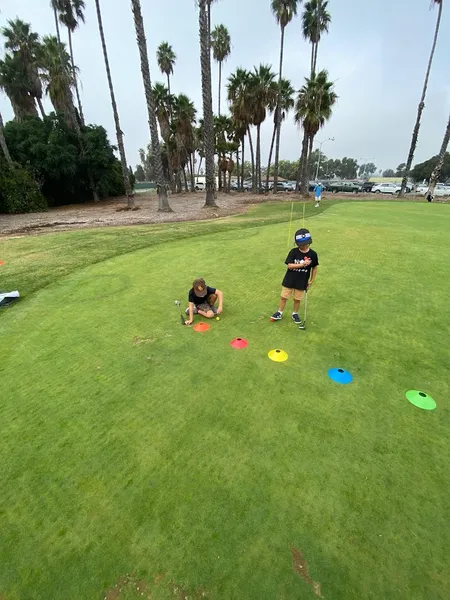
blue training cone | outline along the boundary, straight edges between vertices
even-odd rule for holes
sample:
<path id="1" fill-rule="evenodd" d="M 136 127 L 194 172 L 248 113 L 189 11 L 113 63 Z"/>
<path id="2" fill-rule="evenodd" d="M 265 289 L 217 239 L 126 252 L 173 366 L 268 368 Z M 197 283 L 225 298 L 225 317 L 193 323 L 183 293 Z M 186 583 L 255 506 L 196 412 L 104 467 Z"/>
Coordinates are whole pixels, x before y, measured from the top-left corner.
<path id="1" fill-rule="evenodd" d="M 337 383 L 342 384 L 348 384 L 352 382 L 353 378 L 351 374 L 343 369 L 339 368 L 333 368 L 328 371 L 328 375 L 331 379 Z"/>

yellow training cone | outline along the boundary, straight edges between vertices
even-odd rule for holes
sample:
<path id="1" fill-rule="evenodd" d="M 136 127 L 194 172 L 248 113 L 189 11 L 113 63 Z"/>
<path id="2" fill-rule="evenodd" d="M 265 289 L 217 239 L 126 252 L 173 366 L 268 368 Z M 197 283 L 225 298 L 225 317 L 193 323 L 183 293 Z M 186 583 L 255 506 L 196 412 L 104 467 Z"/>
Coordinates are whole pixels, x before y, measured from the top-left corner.
<path id="1" fill-rule="evenodd" d="M 288 355 L 285 351 L 278 349 L 274 349 L 270 351 L 269 350 L 268 356 L 272 361 L 277 362 L 283 362 L 287 360 L 288 359 Z"/>

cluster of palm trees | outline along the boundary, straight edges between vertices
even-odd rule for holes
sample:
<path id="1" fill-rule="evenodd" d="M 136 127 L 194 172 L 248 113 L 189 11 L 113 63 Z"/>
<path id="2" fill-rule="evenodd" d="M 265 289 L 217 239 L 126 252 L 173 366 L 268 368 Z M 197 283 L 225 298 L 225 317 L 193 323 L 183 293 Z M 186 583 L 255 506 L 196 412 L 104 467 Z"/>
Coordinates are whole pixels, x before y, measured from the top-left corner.
<path id="1" fill-rule="evenodd" d="M 231 37 L 223 23 L 211 28 L 214 0 L 198 0 L 202 91 L 202 118 L 198 120 L 193 102 L 184 94 L 171 94 L 171 80 L 176 62 L 176 54 L 168 42 L 161 43 L 157 50 L 158 66 L 167 79 L 167 85 L 160 83 L 152 84 L 148 60 L 148 51 L 140 0 L 131 0 L 148 114 L 154 177 L 157 184 L 160 210 L 170 211 L 167 190 L 181 191 L 183 177 L 186 188 L 195 189 L 194 169 L 197 155 L 205 161 L 206 181 L 206 206 L 215 205 L 215 187 L 216 155 L 219 175 L 219 188 L 229 187 L 231 174 L 237 169 L 238 186 L 244 186 L 243 170 L 246 140 L 250 149 L 252 169 L 252 186 L 255 192 L 267 188 L 273 161 L 274 194 L 277 190 L 282 123 L 290 111 L 294 110 L 294 119 L 303 132 L 297 180 L 302 193 L 307 195 L 310 158 L 316 134 L 331 116 L 337 97 L 326 70 L 317 70 L 319 45 L 331 22 L 327 0 L 267 0 L 280 29 L 280 54 L 278 74 L 268 65 L 262 64 L 250 70 L 239 68 L 229 76 L 226 86 L 229 116 L 223 115 L 222 88 L 222 66 L 231 52 Z M 0 88 L 9 96 L 17 122 L 29 117 L 45 116 L 42 98 L 47 93 L 55 110 L 75 132 L 80 132 L 85 125 L 73 48 L 73 34 L 84 21 L 85 0 L 50 0 L 55 22 L 56 36 L 48 35 L 41 40 L 28 24 L 17 18 L 1 31 L 5 41 L 5 56 L 0 62 Z M 297 93 L 293 83 L 283 77 L 283 58 L 286 29 L 302 7 L 302 33 L 311 46 L 310 73 Z M 130 208 L 133 202 L 122 132 L 111 74 L 99 0 L 95 0 L 99 29 L 108 81 L 125 186 Z M 439 10 L 434 40 L 405 172 L 405 182 L 410 170 L 418 136 L 432 62 L 441 21 L 443 0 L 432 0 Z M 269 154 L 266 180 L 263 185 L 261 163 L 261 127 L 270 113 L 273 119 L 273 131 Z M 211 70 L 212 58 L 218 67 L 217 113 L 214 117 Z M 3 122 L 0 114 L 0 146 L 13 169 L 3 133 Z M 450 120 L 441 150 L 443 156 L 448 145 Z M 62 40 L 61 27 L 67 31 L 68 47 Z M 95 198 L 95 186 L 92 182 L 92 190 Z"/>
<path id="2" fill-rule="evenodd" d="M 308 195 L 308 184 L 309 162 L 315 135 L 331 116 L 337 96 L 325 70 L 317 72 L 318 49 L 321 37 L 328 29 L 331 21 L 327 0 L 311 0 L 305 4 L 302 16 L 303 34 L 311 44 L 311 71 L 297 95 L 291 82 L 283 77 L 283 61 L 285 30 L 297 14 L 303 0 L 270 0 L 270 6 L 281 31 L 279 74 L 273 71 L 271 66 L 262 64 L 252 70 L 240 68 L 230 75 L 227 85 L 227 94 L 231 116 L 227 132 L 229 137 L 228 150 L 235 148 L 238 167 L 240 156 L 242 167 L 244 163 L 245 142 L 248 138 L 252 164 L 252 187 L 255 192 L 268 188 L 273 151 L 275 150 L 273 192 L 277 193 L 281 132 L 281 126 L 289 111 L 293 109 L 295 122 L 303 129 L 302 155 L 299 162 L 298 185 L 304 195 Z M 211 83 L 208 79 L 207 49 L 212 45 L 214 58 L 219 63 L 219 77 L 218 110 L 220 117 L 221 79 L 222 63 L 230 53 L 231 47 L 230 36 L 223 24 L 216 27 L 209 38 L 207 25 L 210 21 L 211 7 L 207 0 L 199 0 L 200 16 L 200 38 L 205 65 L 202 61 L 204 111 L 210 109 L 209 94 Z M 261 127 L 270 112 L 273 116 L 273 132 L 269 155 L 266 180 L 263 186 L 261 171 Z M 207 190 L 213 186 L 213 174 L 206 171 Z M 219 176 L 225 156 L 218 150 Z M 238 186 L 243 186 L 244 176 L 238 169 Z M 256 147 L 252 141 L 256 129 Z M 214 127 L 209 135 L 214 136 Z"/>
<path id="3" fill-rule="evenodd" d="M 206 182 L 206 206 L 215 205 L 215 158 L 217 154 L 220 189 L 229 187 L 231 175 L 238 165 L 238 184 L 244 185 L 240 164 L 244 165 L 245 143 L 248 138 L 252 162 L 252 178 L 254 191 L 263 189 L 261 170 L 261 127 L 269 112 L 273 114 L 274 128 L 269 160 L 269 167 L 275 150 L 274 173 L 276 183 L 278 176 L 281 125 L 290 110 L 295 109 L 295 120 L 303 127 L 304 139 L 299 181 L 307 192 L 303 174 L 308 172 L 307 165 L 315 134 L 330 116 L 336 97 L 326 71 L 316 72 L 318 46 L 322 34 L 328 30 L 330 20 L 326 0 L 311 0 L 304 5 L 303 33 L 311 43 L 311 73 L 295 100 L 294 86 L 282 76 L 285 29 L 297 13 L 302 0 L 269 0 L 281 32 L 280 67 L 277 75 L 269 65 L 261 65 L 251 70 L 239 69 L 230 76 L 227 85 L 227 94 L 230 116 L 222 115 L 222 65 L 231 52 L 231 39 L 227 28 L 221 24 L 211 28 L 211 22 L 214 0 L 198 0 L 203 109 L 203 118 L 198 120 L 193 102 L 184 94 L 171 94 L 171 81 L 177 56 L 168 42 L 161 43 L 157 50 L 157 61 L 162 74 L 166 75 L 167 85 L 160 83 L 152 84 L 148 60 L 148 51 L 140 0 L 131 0 L 148 112 L 153 170 L 157 185 L 160 210 L 169 211 L 168 188 L 179 192 L 188 171 L 191 191 L 195 188 L 195 156 L 200 155 L 200 163 L 205 160 Z M 71 128 L 80 131 L 85 125 L 73 48 L 73 34 L 84 21 L 85 0 L 50 0 L 55 22 L 56 36 L 47 35 L 41 40 L 28 24 L 18 19 L 9 22 L 2 32 L 6 40 L 6 55 L 0 63 L 0 87 L 9 97 L 18 121 L 30 116 L 45 116 L 42 100 L 44 94 L 48 95 L 56 112 L 62 116 Z M 99 29 L 108 81 L 125 186 L 130 208 L 133 202 L 122 132 L 111 74 L 99 0 L 95 0 Z M 211 80 L 211 58 L 218 62 L 219 82 L 217 100 L 217 116 L 213 112 L 213 98 Z M 68 46 L 61 40 L 62 26 L 67 32 Z M 4 138 L 0 130 L 0 145 L 5 148 Z M 253 144 L 254 129 L 257 143 Z"/>

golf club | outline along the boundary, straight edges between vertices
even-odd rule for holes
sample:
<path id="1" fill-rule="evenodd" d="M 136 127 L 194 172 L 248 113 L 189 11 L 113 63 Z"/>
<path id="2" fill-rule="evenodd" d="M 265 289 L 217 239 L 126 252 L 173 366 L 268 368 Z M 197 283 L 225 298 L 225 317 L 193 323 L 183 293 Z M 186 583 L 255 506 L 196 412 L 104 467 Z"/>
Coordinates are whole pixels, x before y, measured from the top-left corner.
<path id="1" fill-rule="evenodd" d="M 308 294 L 306 289 L 305 293 L 304 306 L 304 317 L 303 322 L 299 325 L 299 329 L 304 330 L 306 329 L 307 308 L 307 300 Z"/>
<path id="2" fill-rule="evenodd" d="M 180 303 L 180 301 L 176 300 L 175 299 L 174 303 L 177 307 L 178 305 L 180 316 L 181 324 L 184 325 L 185 325 L 185 320 L 182 313 Z"/>

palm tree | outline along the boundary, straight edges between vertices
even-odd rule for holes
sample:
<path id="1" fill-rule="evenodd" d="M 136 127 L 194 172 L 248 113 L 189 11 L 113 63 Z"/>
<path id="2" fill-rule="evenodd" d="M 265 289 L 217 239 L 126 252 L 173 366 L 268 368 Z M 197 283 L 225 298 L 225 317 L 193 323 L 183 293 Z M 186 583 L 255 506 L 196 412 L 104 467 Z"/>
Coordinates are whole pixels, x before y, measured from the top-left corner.
<path id="1" fill-rule="evenodd" d="M 84 118 L 80 95 L 78 86 L 77 73 L 75 66 L 72 39 L 72 35 L 81 22 L 85 22 L 84 14 L 85 4 L 84 0 L 52 0 L 52 4 L 58 12 L 60 21 L 65 25 L 68 31 L 69 45 L 70 54 L 73 74 L 73 78 L 81 124 L 84 125 Z"/>
<path id="2" fill-rule="evenodd" d="M 277 97 L 277 101 L 279 108 L 279 121 L 277 124 L 277 119 L 276 108 L 274 114 L 274 126 L 268 162 L 266 181 L 266 189 L 268 189 L 270 176 L 270 171 L 271 161 L 275 140 L 282 123 L 285 119 L 288 113 L 295 105 L 294 97 L 295 91 L 289 80 L 283 78 L 280 83 L 276 84 L 281 87 Z M 276 186 L 279 179 L 274 177 L 274 193 L 276 193 Z"/>
<path id="3" fill-rule="evenodd" d="M 301 190 L 304 197 L 308 197 L 308 187 L 309 161 L 308 150 L 312 146 L 315 136 L 319 130 L 331 117 L 333 107 L 337 100 L 337 96 L 334 90 L 334 84 L 328 80 L 328 75 L 327 71 L 323 70 L 316 75 L 315 72 L 312 77 L 306 79 L 305 83 L 299 92 L 295 108 L 295 122 L 303 127 L 304 133 L 300 163 L 301 175 L 299 169 L 299 179 L 301 179 Z"/>
<path id="4" fill-rule="evenodd" d="M 147 45 L 141 8 L 140 0 L 131 0 L 132 10 L 134 18 L 137 42 L 140 54 L 141 70 L 145 92 L 152 149 L 152 156 L 159 200 L 159 206 L 158 210 L 162 212 L 172 212 L 168 200 L 166 183 L 164 179 L 161 157 L 161 151 L 159 142 L 155 103 L 153 95 L 148 57 Z"/>
<path id="5" fill-rule="evenodd" d="M 42 80 L 46 85 L 46 92 L 49 96 L 53 106 L 56 112 L 62 115 L 68 126 L 78 131 L 79 125 L 73 99 L 72 91 L 74 87 L 73 70 L 73 66 L 69 55 L 64 44 L 60 44 L 55 36 L 44 36 L 38 57 Z"/>
<path id="6" fill-rule="evenodd" d="M 310 0 L 305 5 L 302 19 L 303 23 L 303 34 L 305 38 L 310 41 L 312 50 L 311 51 L 311 75 L 316 72 L 317 64 L 318 46 L 323 33 L 328 32 L 331 17 L 327 10 L 328 4 L 328 0 Z"/>
<path id="7" fill-rule="evenodd" d="M 153 95 L 155 104 L 156 114 L 162 138 L 166 147 L 166 154 L 168 153 L 169 141 L 172 133 L 171 130 L 171 117 L 175 100 L 174 96 L 170 95 L 167 87 L 161 83 L 156 83 L 153 87 Z M 173 176 L 172 161 L 168 159 L 167 164 L 167 171 L 169 183 L 173 193 L 175 191 L 175 181 Z"/>
<path id="8" fill-rule="evenodd" d="M 29 94 L 35 99 L 39 107 L 42 117 L 46 117 L 42 102 L 42 85 L 39 77 L 37 61 L 37 56 L 39 49 L 39 38 L 38 34 L 31 31 L 31 26 L 18 18 L 17 19 L 8 21 L 8 27 L 3 28 L 1 32 L 6 39 L 5 46 L 6 49 L 12 51 L 13 54 L 21 64 L 27 81 L 27 86 Z"/>
<path id="9" fill-rule="evenodd" d="M 124 144 L 123 133 L 121 129 L 119 116 L 111 74 L 107 49 L 103 26 L 100 2 L 99 0 L 95 0 L 99 30 L 106 70 L 114 119 L 118 146 L 122 170 L 122 174 L 124 183 L 125 191 L 127 198 L 127 204 L 130 209 L 134 207 L 134 197 L 131 185 Z"/>
<path id="10" fill-rule="evenodd" d="M 211 39 L 211 5 L 215 2 L 217 2 L 217 0 L 206 0 L 207 10 L 208 33 L 208 38 Z"/>
<path id="11" fill-rule="evenodd" d="M 173 111 L 173 121 L 176 134 L 177 146 L 179 154 L 181 158 L 181 162 L 188 164 L 189 168 L 191 184 L 191 191 L 195 190 L 194 170 L 193 161 L 193 155 L 196 145 L 195 135 L 196 111 L 194 104 L 186 95 L 180 94 L 175 99 Z"/>
<path id="12" fill-rule="evenodd" d="M 248 134 L 251 155 L 252 171 L 252 180 L 255 186 L 255 163 L 252 138 L 250 129 L 251 121 L 250 101 L 249 92 L 251 76 L 250 72 L 239 67 L 229 78 L 227 87 L 228 91 L 228 99 L 233 119 L 241 134 L 242 154 L 242 163 L 241 186 L 243 187 L 244 181 L 245 135 Z"/>
<path id="13" fill-rule="evenodd" d="M 269 65 L 265 65 L 261 64 L 258 68 L 255 67 L 251 75 L 249 83 L 249 102 L 251 114 L 251 122 L 257 127 L 256 158 L 256 183 L 258 191 L 262 189 L 261 172 L 261 137 L 260 135 L 261 125 L 265 120 L 268 108 L 275 105 L 278 92 L 278 87 L 275 81 L 276 76 Z"/>
<path id="14" fill-rule="evenodd" d="M 5 54 L 4 60 L 0 60 L 0 87 L 7 95 L 12 105 L 16 121 L 21 122 L 27 117 L 37 117 L 38 115 L 34 99 L 29 92 L 29 77 L 20 58 L 16 55 Z"/>
<path id="15" fill-rule="evenodd" d="M 173 50 L 172 46 L 167 42 L 162 42 L 159 46 L 157 50 L 157 60 L 159 68 L 162 73 L 166 75 L 167 79 L 167 84 L 169 95 L 171 94 L 170 81 L 170 77 L 173 73 L 173 70 L 177 57 Z"/>
<path id="16" fill-rule="evenodd" d="M 449 143 L 450 139 L 450 116 L 449 118 L 441 147 L 438 157 L 437 163 L 431 175 L 429 185 L 429 192 L 433 195 L 437 183 L 440 176 L 445 157 Z"/>
<path id="17" fill-rule="evenodd" d="M 218 62 L 219 68 L 218 97 L 218 114 L 220 117 L 221 111 L 221 93 L 222 71 L 222 65 L 223 63 L 231 53 L 231 38 L 228 29 L 223 25 L 217 25 L 211 34 L 211 48 L 212 46 L 214 60 Z"/>
<path id="18" fill-rule="evenodd" d="M 433 5 L 438 5 L 438 13 L 432 47 L 429 59 L 421 97 L 418 107 L 416 120 L 413 132 L 411 144 L 407 160 L 399 196 L 403 197 L 407 184 L 410 173 L 415 151 L 417 144 L 421 121 L 422 114 L 425 106 L 425 101 L 431 69 L 438 38 L 442 14 L 443 0 L 432 0 Z"/>
<path id="19" fill-rule="evenodd" d="M 203 126 L 204 140 L 206 192 L 205 207 L 215 207 L 214 193 L 215 189 L 214 156 L 214 138 L 213 115 L 211 84 L 210 37 L 208 27 L 208 23 L 207 4 L 209 10 L 211 0 L 198 0 L 199 8 L 199 22 L 200 44 L 201 66 L 202 89 L 203 111 Z"/>
<path id="20" fill-rule="evenodd" d="M 6 141 L 4 133 L 4 125 L 2 115 L 0 111 L 0 146 L 2 150 L 9 167 L 10 167 L 12 171 L 14 168 L 14 164 L 10 155 Z"/>
<path id="21" fill-rule="evenodd" d="M 277 193 L 278 175 L 279 157 L 281 133 L 281 128 L 280 101 L 281 85 L 283 66 L 284 40 L 286 27 L 292 20 L 297 13 L 297 9 L 302 0 L 272 0 L 271 5 L 272 11 L 280 27 L 281 33 L 280 56 L 278 79 L 278 90 L 277 103 L 274 114 L 276 137 L 275 157 L 274 176 L 274 193 Z M 270 163 L 271 155 L 268 163 L 270 169 Z"/>
<path id="22" fill-rule="evenodd" d="M 50 0 L 50 5 L 53 11 L 54 15 L 55 24 L 56 32 L 56 36 L 59 43 L 61 43 L 60 29 L 59 24 L 59 15 L 57 7 L 57 1 L 55 0 Z"/>

